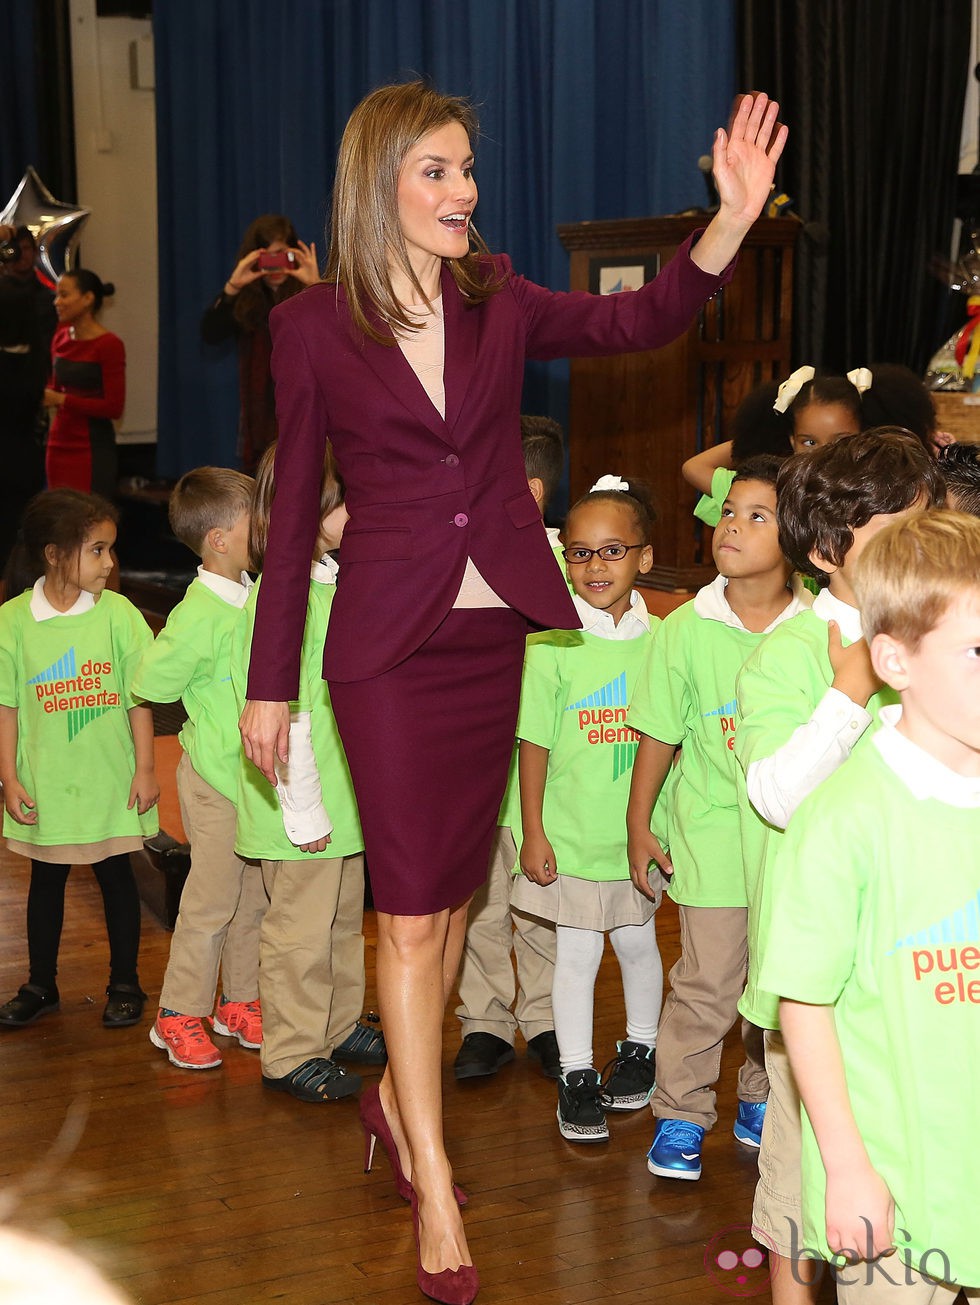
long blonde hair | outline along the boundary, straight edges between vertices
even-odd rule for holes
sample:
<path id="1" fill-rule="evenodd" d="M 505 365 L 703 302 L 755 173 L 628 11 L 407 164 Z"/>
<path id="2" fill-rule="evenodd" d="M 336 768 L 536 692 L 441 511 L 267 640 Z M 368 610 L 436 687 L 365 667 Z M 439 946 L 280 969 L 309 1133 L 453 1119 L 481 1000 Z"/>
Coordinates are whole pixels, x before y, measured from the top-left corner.
<path id="1" fill-rule="evenodd" d="M 396 298 L 389 273 L 389 260 L 393 258 L 412 283 L 421 303 L 429 301 L 412 268 L 399 221 L 397 191 L 401 168 L 410 150 L 425 136 L 450 122 L 460 123 L 472 144 L 478 135 L 478 121 L 472 105 L 462 98 L 442 95 L 422 81 L 383 86 L 367 95 L 352 111 L 340 144 L 333 195 L 328 259 L 325 280 L 343 285 L 353 321 L 360 330 L 379 343 L 391 345 L 394 338 L 380 332 L 368 315 L 373 312 L 394 328 L 416 330 L 419 324 Z M 449 261 L 450 270 L 466 302 L 473 305 L 483 302 L 500 288 L 500 281 L 482 260 L 489 251 L 471 225 L 471 249 L 463 258 Z"/>

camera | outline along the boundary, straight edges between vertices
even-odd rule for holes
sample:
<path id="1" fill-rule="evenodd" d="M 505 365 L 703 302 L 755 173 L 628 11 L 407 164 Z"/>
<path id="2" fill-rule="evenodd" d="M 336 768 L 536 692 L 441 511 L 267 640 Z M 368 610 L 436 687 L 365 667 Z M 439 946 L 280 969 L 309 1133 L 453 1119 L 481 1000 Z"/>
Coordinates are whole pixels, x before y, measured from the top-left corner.
<path id="1" fill-rule="evenodd" d="M 21 257 L 21 251 L 19 243 L 15 240 L 4 240 L 0 242 L 0 265 L 8 265 L 19 261 Z"/>
<path id="2" fill-rule="evenodd" d="M 297 260 L 295 254 L 289 250 L 273 252 L 266 250 L 259 250 L 258 255 L 257 268 L 261 271 L 287 271 L 294 270 L 297 266 Z"/>

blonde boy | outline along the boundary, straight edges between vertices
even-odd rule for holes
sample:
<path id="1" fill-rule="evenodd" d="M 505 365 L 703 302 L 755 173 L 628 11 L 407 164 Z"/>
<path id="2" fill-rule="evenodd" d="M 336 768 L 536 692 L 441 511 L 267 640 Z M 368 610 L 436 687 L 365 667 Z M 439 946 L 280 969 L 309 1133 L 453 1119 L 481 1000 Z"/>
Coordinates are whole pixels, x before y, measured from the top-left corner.
<path id="1" fill-rule="evenodd" d="M 889 527 L 868 544 L 855 569 L 854 583 L 874 671 L 901 699 L 883 710 L 875 738 L 798 807 L 778 854 L 772 926 L 761 978 L 766 988 L 781 995 L 780 1022 L 805 1110 L 803 1152 L 804 1238 L 835 1265 L 841 1305 L 921 1305 L 980 1297 L 980 1243 L 976 1237 L 974 1164 L 980 1112 L 975 1076 L 980 1053 L 980 927 L 980 870 L 980 522 L 966 514 L 930 512 Z"/>

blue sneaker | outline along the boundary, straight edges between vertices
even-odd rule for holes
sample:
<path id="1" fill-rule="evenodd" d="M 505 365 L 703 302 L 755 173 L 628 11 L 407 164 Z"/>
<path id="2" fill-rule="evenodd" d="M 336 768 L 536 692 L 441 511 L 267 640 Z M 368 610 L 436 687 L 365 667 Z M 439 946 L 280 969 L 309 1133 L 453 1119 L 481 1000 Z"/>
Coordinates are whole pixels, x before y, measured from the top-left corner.
<path id="1" fill-rule="evenodd" d="M 701 1175 L 701 1150 L 705 1129 L 698 1125 L 682 1120 L 664 1118 L 657 1121 L 654 1139 L 647 1158 L 647 1167 L 650 1172 L 661 1177 L 696 1181 Z"/>
<path id="2" fill-rule="evenodd" d="M 748 1102 L 739 1100 L 736 1119 L 733 1130 L 735 1138 L 744 1144 L 755 1149 L 760 1149 L 763 1124 L 767 1102 Z"/>

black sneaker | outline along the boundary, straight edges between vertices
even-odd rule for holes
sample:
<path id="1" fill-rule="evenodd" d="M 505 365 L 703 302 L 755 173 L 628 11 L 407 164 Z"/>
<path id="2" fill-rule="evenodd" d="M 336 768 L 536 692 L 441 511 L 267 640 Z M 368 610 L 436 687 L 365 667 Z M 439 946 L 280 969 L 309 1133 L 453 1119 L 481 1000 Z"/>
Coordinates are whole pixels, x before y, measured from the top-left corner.
<path id="1" fill-rule="evenodd" d="M 617 1042 L 617 1056 L 604 1068 L 601 1101 L 605 1110 L 629 1111 L 640 1109 L 648 1103 L 656 1087 L 654 1049 L 644 1044 L 628 1040 Z"/>
<path id="2" fill-rule="evenodd" d="M 560 1056 L 557 1038 L 553 1030 L 548 1030 L 531 1038 L 527 1043 L 527 1053 L 530 1058 L 537 1061 L 543 1076 L 558 1081 L 561 1077 Z"/>
<path id="3" fill-rule="evenodd" d="M 27 984 L 20 987 L 16 996 L 0 1007 L 0 1024 L 12 1027 L 23 1027 L 33 1022 L 42 1015 L 59 1009 L 60 1001 L 58 993 L 49 991 L 32 984 Z"/>
<path id="4" fill-rule="evenodd" d="M 475 1032 L 465 1036 L 454 1061 L 454 1075 L 457 1080 L 492 1076 L 505 1064 L 513 1060 L 515 1056 L 514 1047 L 503 1039 L 487 1032 Z"/>
<path id="5" fill-rule="evenodd" d="M 600 1099 L 601 1085 L 598 1073 L 594 1069 L 573 1070 L 559 1080 L 557 1118 L 561 1135 L 568 1141 L 583 1143 L 594 1143 L 609 1140 L 609 1133 Z"/>

